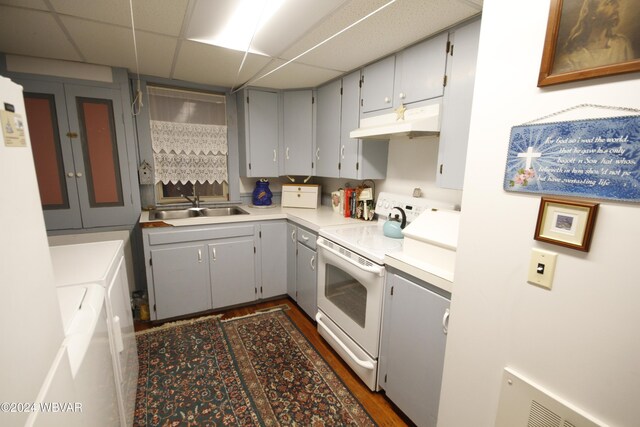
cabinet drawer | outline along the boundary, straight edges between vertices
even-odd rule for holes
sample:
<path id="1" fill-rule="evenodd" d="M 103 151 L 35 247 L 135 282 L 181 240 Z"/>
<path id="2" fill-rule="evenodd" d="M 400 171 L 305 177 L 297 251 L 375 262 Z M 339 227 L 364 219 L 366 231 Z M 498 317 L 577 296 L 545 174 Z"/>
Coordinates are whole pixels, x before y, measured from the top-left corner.
<path id="1" fill-rule="evenodd" d="M 316 245 L 317 235 L 314 233 L 298 227 L 297 236 L 298 241 L 311 249 L 316 250 Z"/>
<path id="2" fill-rule="evenodd" d="M 248 236 L 254 235 L 255 225 L 239 225 L 237 226 L 228 226 L 209 228 L 201 228 L 165 231 L 148 234 L 149 245 L 155 245 L 195 241 L 235 237 Z"/>

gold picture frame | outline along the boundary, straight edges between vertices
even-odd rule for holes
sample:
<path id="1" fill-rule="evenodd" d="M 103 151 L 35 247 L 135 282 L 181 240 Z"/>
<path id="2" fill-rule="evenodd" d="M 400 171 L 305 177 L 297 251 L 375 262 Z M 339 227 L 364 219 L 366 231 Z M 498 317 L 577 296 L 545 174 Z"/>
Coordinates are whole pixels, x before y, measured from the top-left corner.
<path id="1" fill-rule="evenodd" d="M 536 240 L 554 244 L 586 252 L 589 251 L 599 204 L 593 202 L 548 198 L 543 197 L 540 204 L 534 238 Z"/>
<path id="2" fill-rule="evenodd" d="M 551 0 L 547 29 L 538 81 L 538 87 L 630 72 L 640 71 L 640 10 L 634 0 Z M 595 34 L 602 35 L 595 38 Z"/>

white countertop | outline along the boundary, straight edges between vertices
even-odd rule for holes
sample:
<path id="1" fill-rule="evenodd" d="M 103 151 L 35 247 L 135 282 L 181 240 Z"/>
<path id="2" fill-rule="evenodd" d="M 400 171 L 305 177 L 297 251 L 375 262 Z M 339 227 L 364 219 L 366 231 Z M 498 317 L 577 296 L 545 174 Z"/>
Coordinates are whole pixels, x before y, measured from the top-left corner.
<path id="1" fill-rule="evenodd" d="M 187 226 L 209 224 L 216 224 L 271 220 L 278 219 L 289 219 L 304 227 L 316 232 L 322 227 L 351 223 L 356 222 L 360 224 L 361 220 L 346 218 L 342 215 L 336 212 L 330 207 L 326 206 L 322 206 L 316 209 L 294 208 L 283 208 L 279 206 L 267 208 L 262 208 L 252 207 L 245 205 L 237 205 L 250 214 L 248 215 L 238 215 L 215 217 L 199 217 L 170 220 L 161 220 L 153 221 L 149 220 L 149 211 L 142 211 L 139 222 L 142 224 L 157 222 L 163 222 L 172 226 Z"/>
<path id="2" fill-rule="evenodd" d="M 141 224 L 157 222 L 163 222 L 175 227 L 209 224 L 216 224 L 285 219 L 290 220 L 317 233 L 320 228 L 329 226 L 356 223 L 362 224 L 362 220 L 346 218 L 328 206 L 321 206 L 316 209 L 294 208 L 283 208 L 279 206 L 267 208 L 260 208 L 243 205 L 237 205 L 249 213 L 249 215 L 237 215 L 217 217 L 199 217 L 171 220 L 162 220 L 152 221 L 148 219 L 149 211 L 142 211 L 140 219 Z M 445 278 L 431 273 L 433 269 L 420 260 L 404 256 L 400 253 L 392 253 L 385 256 L 385 263 L 397 269 L 427 282 L 448 292 L 452 292 L 452 278 L 442 274 Z"/>
<path id="3" fill-rule="evenodd" d="M 55 283 L 57 287 L 94 283 L 106 286 L 112 271 L 112 266 L 116 261 L 118 254 L 122 252 L 123 244 L 120 240 L 57 246 L 49 246 L 54 273 Z"/>

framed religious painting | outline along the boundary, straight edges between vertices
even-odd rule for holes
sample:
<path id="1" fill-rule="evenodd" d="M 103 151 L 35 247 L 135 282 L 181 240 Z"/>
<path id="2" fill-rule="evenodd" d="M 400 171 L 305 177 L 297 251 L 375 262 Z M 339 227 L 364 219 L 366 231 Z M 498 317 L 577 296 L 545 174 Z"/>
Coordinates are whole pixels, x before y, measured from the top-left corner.
<path id="1" fill-rule="evenodd" d="M 534 238 L 536 240 L 558 245 L 587 252 L 589 251 L 594 226 L 599 204 L 593 202 L 547 198 L 542 197 L 541 200 Z"/>
<path id="2" fill-rule="evenodd" d="M 640 9 L 638 0 L 551 0 L 551 4 L 538 82 L 538 87 L 630 72 L 640 71 Z"/>

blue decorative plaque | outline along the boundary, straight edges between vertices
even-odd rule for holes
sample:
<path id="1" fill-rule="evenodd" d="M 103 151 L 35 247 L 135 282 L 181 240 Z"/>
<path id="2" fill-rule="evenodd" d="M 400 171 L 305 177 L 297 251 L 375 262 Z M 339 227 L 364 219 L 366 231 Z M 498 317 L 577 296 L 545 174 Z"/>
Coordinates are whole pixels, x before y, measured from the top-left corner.
<path id="1" fill-rule="evenodd" d="M 536 193 L 639 202 L 640 198 L 640 116 L 618 117 L 515 126 L 512 128 L 504 179 L 504 190 L 523 193 Z"/>

